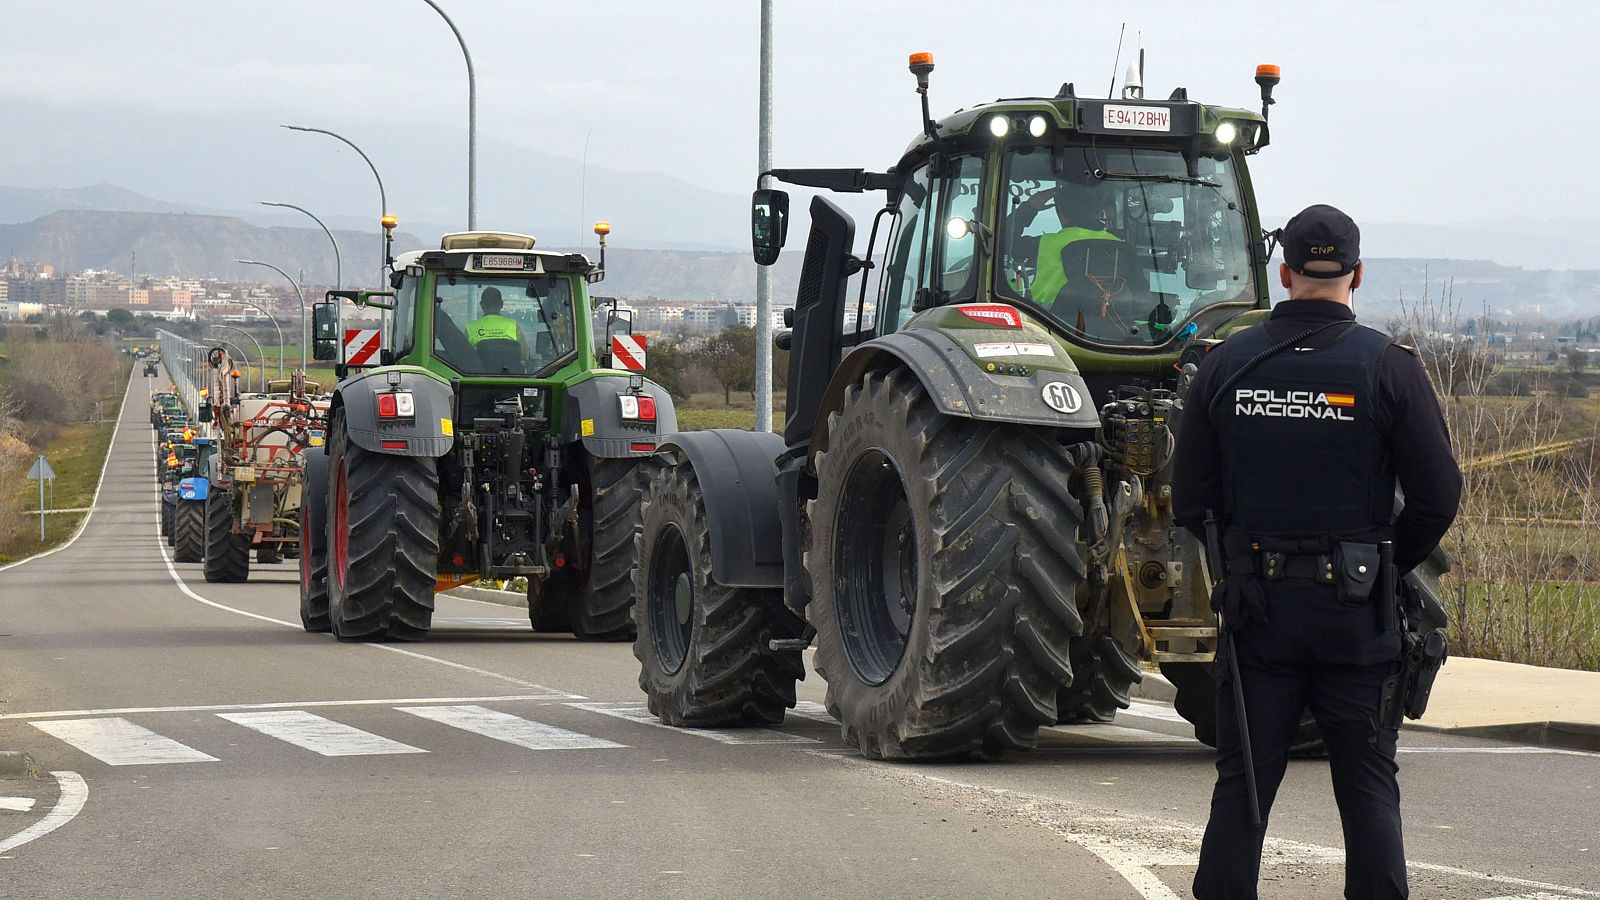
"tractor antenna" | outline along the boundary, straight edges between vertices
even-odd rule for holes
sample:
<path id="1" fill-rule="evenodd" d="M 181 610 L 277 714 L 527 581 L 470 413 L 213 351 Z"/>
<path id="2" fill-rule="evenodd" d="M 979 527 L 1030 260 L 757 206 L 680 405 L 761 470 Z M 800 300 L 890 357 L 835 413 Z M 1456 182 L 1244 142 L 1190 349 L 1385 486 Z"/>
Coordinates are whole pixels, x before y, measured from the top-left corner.
<path id="1" fill-rule="evenodd" d="M 1122 45 L 1125 32 L 1126 23 L 1123 22 L 1119 30 L 1119 37 L 1113 67 L 1110 86 L 1108 88 L 1107 97 L 1112 99 L 1115 95 L 1115 81 L 1118 67 L 1120 64 L 1120 52 Z"/>
<path id="2" fill-rule="evenodd" d="M 909 56 L 909 68 L 916 78 L 917 82 L 916 92 L 920 95 L 924 132 L 930 141 L 938 141 L 936 126 L 931 117 L 928 97 L 929 77 L 934 68 L 934 60 L 932 52 L 916 52 Z"/>

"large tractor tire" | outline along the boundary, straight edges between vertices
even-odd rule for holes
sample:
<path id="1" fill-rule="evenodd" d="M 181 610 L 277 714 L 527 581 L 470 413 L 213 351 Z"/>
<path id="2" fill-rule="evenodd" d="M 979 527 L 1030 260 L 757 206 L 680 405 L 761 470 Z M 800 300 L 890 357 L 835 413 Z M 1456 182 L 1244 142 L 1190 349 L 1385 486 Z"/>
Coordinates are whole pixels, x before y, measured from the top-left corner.
<path id="1" fill-rule="evenodd" d="M 704 497 L 691 464 L 682 462 L 660 467 L 645 489 L 643 524 L 635 543 L 638 562 L 632 581 L 638 602 L 633 611 L 638 633 L 633 649 L 641 664 L 640 685 L 646 694 L 649 711 L 670 725 L 707 727 L 779 723 L 796 702 L 795 683 L 805 676 L 801 650 L 772 650 L 771 639 L 797 637 L 803 626 L 784 609 L 781 590 L 727 588 L 711 581 L 711 548 Z"/>
<path id="2" fill-rule="evenodd" d="M 205 556 L 206 541 L 205 502 L 196 500 L 178 500 L 173 513 L 173 544 L 175 561 L 185 563 L 201 562 Z"/>
<path id="3" fill-rule="evenodd" d="M 590 641 L 631 641 L 635 635 L 632 611 L 634 601 L 635 537 L 640 524 L 641 495 L 636 459 L 595 459 L 590 465 L 590 496 L 585 503 L 588 522 L 590 557 L 588 567 L 579 577 L 568 576 L 576 591 L 570 610 L 571 631 L 578 639 Z"/>
<path id="4" fill-rule="evenodd" d="M 1074 643 L 1072 653 L 1074 677 L 1072 684 L 1058 694 L 1058 721 L 1062 723 L 1110 723 L 1118 711 L 1131 705 L 1131 688 L 1143 679 L 1138 661 L 1127 653 L 1111 634 L 1102 634 L 1092 639 L 1086 638 Z"/>
<path id="5" fill-rule="evenodd" d="M 300 614 L 305 631 L 315 633 L 331 631 L 328 590 L 327 543 L 326 522 L 328 457 L 321 452 L 307 451 L 306 470 L 300 511 L 299 560 Z"/>
<path id="6" fill-rule="evenodd" d="M 572 608 L 578 588 L 579 574 L 569 566 L 561 568 L 543 580 L 535 578 L 529 579 L 528 596 L 529 619 L 533 630 L 538 633 L 572 633 Z"/>
<path id="7" fill-rule="evenodd" d="M 430 458 L 407 457 L 369 452 L 349 441 L 341 417 L 332 427 L 327 517 L 329 558 L 328 589 L 332 632 L 341 640 L 424 640 L 431 626 L 439 549 L 440 511 L 436 462 Z"/>
<path id="8" fill-rule="evenodd" d="M 248 535 L 233 532 L 233 493 L 213 487 L 204 502 L 206 535 L 206 546 L 203 570 L 206 581 L 214 583 L 235 583 L 248 581 L 250 567 L 250 540 Z"/>
<path id="9" fill-rule="evenodd" d="M 172 542 L 173 520 L 174 505 L 168 502 L 164 498 L 159 501 L 160 505 L 160 534 L 170 547 Z"/>
<path id="10" fill-rule="evenodd" d="M 816 668 L 827 681 L 827 708 L 842 724 L 842 737 L 868 757 L 894 759 L 989 757 L 1034 746 L 1039 728 L 1057 723 L 1057 693 L 1072 681 L 1071 644 L 1084 628 L 1074 597 L 1086 573 L 1078 538 L 1083 510 L 1067 488 L 1075 467 L 1070 456 L 1046 429 L 944 416 L 937 411 L 920 382 L 906 369 L 872 371 L 848 389 L 839 410 L 830 415 L 829 448 L 817 458 L 818 498 L 810 504 L 805 570 L 812 598 L 807 615 L 817 632 Z"/>
<path id="11" fill-rule="evenodd" d="M 1212 663 L 1163 663 L 1160 668 L 1162 673 L 1176 688 L 1175 710 L 1194 726 L 1196 739 L 1211 747 L 1217 747 L 1216 698 L 1217 684 Z M 1326 756 L 1326 749 L 1314 718 L 1308 709 L 1303 714 L 1298 731 L 1291 745 L 1291 756 L 1299 758 L 1320 758 Z"/>

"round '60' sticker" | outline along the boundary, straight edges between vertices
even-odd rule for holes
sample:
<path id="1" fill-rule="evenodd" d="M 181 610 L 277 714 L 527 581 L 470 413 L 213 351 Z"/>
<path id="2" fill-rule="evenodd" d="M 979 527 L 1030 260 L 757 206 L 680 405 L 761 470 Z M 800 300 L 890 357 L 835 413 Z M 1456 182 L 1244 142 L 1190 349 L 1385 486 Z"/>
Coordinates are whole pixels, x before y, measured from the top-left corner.
<path id="1" fill-rule="evenodd" d="M 1066 414 L 1077 412 L 1081 408 L 1082 399 L 1079 391 L 1069 384 L 1059 381 L 1053 381 L 1045 385 L 1042 390 L 1042 399 L 1049 407 L 1058 412 Z"/>

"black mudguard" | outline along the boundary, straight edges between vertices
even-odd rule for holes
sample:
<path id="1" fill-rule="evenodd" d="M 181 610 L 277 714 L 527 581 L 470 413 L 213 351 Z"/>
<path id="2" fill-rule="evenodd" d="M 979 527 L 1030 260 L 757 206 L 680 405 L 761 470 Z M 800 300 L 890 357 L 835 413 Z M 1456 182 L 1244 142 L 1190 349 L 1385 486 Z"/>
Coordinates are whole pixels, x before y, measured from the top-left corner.
<path id="1" fill-rule="evenodd" d="M 419 370 L 385 368 L 373 370 L 344 381 L 337 387 L 329 412 L 330 423 L 336 412 L 343 411 L 345 430 L 353 443 L 367 451 L 400 456 L 437 458 L 446 454 L 454 444 L 453 393 L 449 384 Z M 411 391 L 414 401 L 416 415 L 410 420 L 379 423 L 375 395 L 397 389 Z M 385 447 L 383 442 L 405 440 L 405 447 Z M 399 385 L 390 385 L 389 375 L 399 372 Z"/>
<path id="2" fill-rule="evenodd" d="M 727 587 L 777 588 L 783 586 L 784 566 L 780 492 L 777 485 L 778 470 L 775 461 L 785 450 L 784 440 L 777 434 L 715 429 L 672 434 L 662 441 L 660 450 L 680 452 L 693 468 L 703 494 L 710 535 L 712 580 Z"/>
<path id="3" fill-rule="evenodd" d="M 1002 376 L 986 372 L 954 341 L 936 329 L 912 328 L 870 340 L 848 353 L 835 372 L 825 393 L 810 445 L 811 454 L 827 448 L 828 415 L 840 407 L 847 386 L 859 382 L 863 373 L 877 366 L 899 363 L 917 375 L 942 415 L 1091 431 L 1100 425 L 1096 404 L 1080 374 L 1036 368 L 1029 376 Z M 1058 412 L 1043 401 L 1045 387 L 1053 382 L 1064 382 L 1076 391 L 1081 403 L 1072 412 Z"/>
<path id="4" fill-rule="evenodd" d="M 318 448 L 318 452 L 308 451 L 305 456 L 305 478 L 302 489 L 300 512 L 300 527 L 307 530 L 314 552 L 326 552 L 327 536 L 323 521 L 326 514 L 328 484 L 329 456 Z"/>
<path id="5" fill-rule="evenodd" d="M 678 427 L 672 398 L 667 390 L 647 380 L 644 385 L 645 392 L 656 400 L 657 418 L 653 428 L 635 423 L 624 423 L 616 396 L 628 392 L 629 377 L 602 375 L 573 385 L 567 391 L 562 414 L 562 439 L 564 444 L 581 441 L 587 454 L 601 458 L 642 458 L 652 455 L 653 449 L 636 449 L 634 445 L 654 444 L 662 437 L 676 432 Z"/>

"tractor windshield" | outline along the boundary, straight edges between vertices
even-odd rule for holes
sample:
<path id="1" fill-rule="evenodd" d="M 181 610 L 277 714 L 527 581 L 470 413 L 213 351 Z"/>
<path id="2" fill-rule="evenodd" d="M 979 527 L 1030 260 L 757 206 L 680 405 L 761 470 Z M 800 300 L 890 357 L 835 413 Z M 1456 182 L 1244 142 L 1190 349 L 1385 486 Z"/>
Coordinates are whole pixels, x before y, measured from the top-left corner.
<path id="1" fill-rule="evenodd" d="M 575 331 L 571 285 L 567 276 L 482 277 L 442 271 L 435 276 L 434 355 L 457 371 L 467 375 L 534 375 L 543 372 L 575 350 Z"/>
<path id="2" fill-rule="evenodd" d="M 1089 146 L 1059 148 L 1018 147 L 1007 154 L 1005 203 L 999 218 L 997 293 L 1033 305 L 1083 341 L 1102 345 L 1149 346 L 1165 343 L 1198 311 L 1213 304 L 1255 300 L 1248 228 L 1231 159 L 1196 156 L 1193 168 L 1178 149 Z"/>

